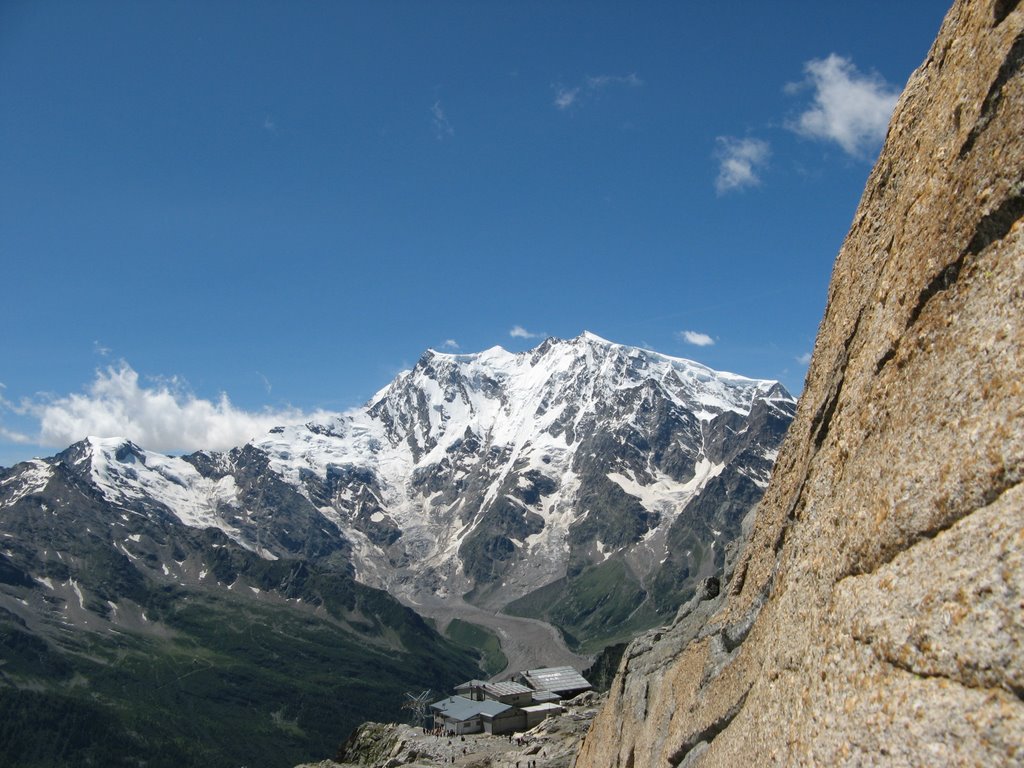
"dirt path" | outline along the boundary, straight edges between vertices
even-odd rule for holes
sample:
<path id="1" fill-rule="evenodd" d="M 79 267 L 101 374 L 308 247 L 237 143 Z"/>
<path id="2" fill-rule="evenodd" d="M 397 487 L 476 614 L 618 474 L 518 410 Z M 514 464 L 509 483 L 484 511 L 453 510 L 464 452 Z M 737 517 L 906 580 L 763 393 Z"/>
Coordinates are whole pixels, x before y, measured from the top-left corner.
<path id="1" fill-rule="evenodd" d="M 416 611 L 435 620 L 442 631 L 452 619 L 457 619 L 486 627 L 498 635 L 502 650 L 508 660 L 507 668 L 491 679 L 504 679 L 512 673 L 527 669 L 554 666 L 572 666 L 581 671 L 592 663 L 594 657 L 578 655 L 567 648 L 559 632 L 551 625 L 542 621 L 486 611 L 461 601 L 449 600 L 425 600 L 409 605 Z"/>

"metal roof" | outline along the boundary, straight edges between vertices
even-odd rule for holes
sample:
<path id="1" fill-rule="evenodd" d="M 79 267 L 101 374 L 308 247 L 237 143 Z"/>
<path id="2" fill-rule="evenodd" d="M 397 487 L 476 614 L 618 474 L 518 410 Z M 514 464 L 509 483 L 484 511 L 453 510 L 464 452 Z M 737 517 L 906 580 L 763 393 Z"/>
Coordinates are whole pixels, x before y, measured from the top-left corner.
<path id="1" fill-rule="evenodd" d="M 520 708 L 525 712 L 531 713 L 548 712 L 557 714 L 562 712 L 563 708 L 561 705 L 552 703 L 542 703 L 534 705 L 522 707 Z"/>
<path id="2" fill-rule="evenodd" d="M 528 687 L 512 681 L 503 681 L 499 682 L 484 684 L 483 689 L 486 694 L 495 697 L 499 697 L 513 695 L 532 694 L 533 691 Z"/>
<path id="3" fill-rule="evenodd" d="M 559 694 L 553 691 L 542 690 L 540 691 L 534 691 L 532 695 L 534 702 L 539 703 L 543 703 L 552 702 L 557 703 L 562 698 Z"/>
<path id="4" fill-rule="evenodd" d="M 430 705 L 430 709 L 441 714 L 445 717 L 457 721 L 465 721 L 481 715 L 494 716 L 512 708 L 508 705 L 497 701 L 489 700 L 477 701 L 460 696 L 453 696 Z"/>
<path id="5" fill-rule="evenodd" d="M 565 666 L 527 670 L 522 673 L 527 682 L 536 690 L 546 690 L 558 692 L 566 692 L 590 690 L 592 685 L 582 677 L 578 671 L 571 667 Z"/>

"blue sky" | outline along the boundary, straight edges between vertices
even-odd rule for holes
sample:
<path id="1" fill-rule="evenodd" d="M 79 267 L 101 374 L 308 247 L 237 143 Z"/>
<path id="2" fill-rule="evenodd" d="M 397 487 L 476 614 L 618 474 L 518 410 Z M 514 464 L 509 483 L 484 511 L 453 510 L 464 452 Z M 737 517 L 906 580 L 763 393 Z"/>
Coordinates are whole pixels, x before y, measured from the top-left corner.
<path id="1" fill-rule="evenodd" d="M 266 423 L 358 406 L 429 348 L 473 353 L 495 345 L 523 351 L 549 335 L 570 338 L 584 331 L 751 376 L 780 379 L 794 394 L 800 391 L 834 260 L 881 142 L 888 110 L 913 69 L 923 61 L 948 6 L 945 2 L 866 0 L 857 3 L 531 2 L 4 2 L 0 3 L 0 324 L 0 465 L 54 452 L 88 433 L 122 433 L 160 451 L 226 446 Z"/>

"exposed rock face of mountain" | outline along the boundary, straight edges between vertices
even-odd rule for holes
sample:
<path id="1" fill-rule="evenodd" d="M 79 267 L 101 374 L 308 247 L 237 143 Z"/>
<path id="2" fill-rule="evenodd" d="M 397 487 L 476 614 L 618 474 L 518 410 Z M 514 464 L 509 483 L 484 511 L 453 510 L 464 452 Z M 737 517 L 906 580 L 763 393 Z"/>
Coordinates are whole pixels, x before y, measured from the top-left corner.
<path id="1" fill-rule="evenodd" d="M 38 461 L 12 469 L 0 488 L 0 506 L 45 488 L 56 467 L 70 468 L 101 519 L 106 508 L 128 509 L 155 522 L 212 530 L 262 559 L 302 559 L 352 574 L 360 582 L 412 601 L 462 596 L 491 610 L 518 599 L 509 610 L 552 620 L 570 634 L 605 635 L 655 623 L 659 615 L 671 614 L 699 580 L 721 568 L 724 546 L 738 534 L 740 520 L 759 498 L 796 404 L 779 384 L 710 370 L 698 364 L 608 342 L 588 333 L 568 341 L 550 339 L 531 351 L 514 355 L 498 347 L 473 356 L 429 352 L 365 406 L 326 423 L 280 427 L 230 453 L 167 457 L 122 440 L 90 438 L 54 460 Z M 173 552 L 153 553 L 174 578 L 188 578 Z M 136 541 L 117 544 L 130 557 Z"/>
<path id="2" fill-rule="evenodd" d="M 910 79 L 834 270 L 828 303 L 802 399 L 746 546 L 721 597 L 691 604 L 670 628 L 641 637 L 628 649 L 608 701 L 580 751 L 579 768 L 615 766 L 856 765 L 998 765 L 1024 762 L 1024 488 L 1024 97 L 1024 9 L 1015 0 L 964 0 L 952 8 L 927 59 Z"/>
<path id="3" fill-rule="evenodd" d="M 673 611 L 694 582 L 720 567 L 723 545 L 737 535 L 739 520 L 760 496 L 795 404 L 781 385 L 713 371 L 695 363 L 611 343 L 587 333 L 568 341 L 550 339 L 528 353 L 512 354 L 498 347 L 476 355 L 451 355 L 430 351 L 362 409 L 326 425 L 289 426 L 251 444 L 273 472 L 317 507 L 350 541 L 357 578 L 408 598 L 460 595 L 491 609 L 548 585 L 585 603 L 571 588 L 599 574 L 615 573 L 624 595 L 615 607 L 622 615 L 598 614 L 593 620 L 613 625 L 636 615 L 639 603 L 648 616 Z M 548 617 L 567 627 L 574 623 L 571 608 L 540 595 Z M 527 599 L 516 605 L 524 613 L 538 615 Z"/>

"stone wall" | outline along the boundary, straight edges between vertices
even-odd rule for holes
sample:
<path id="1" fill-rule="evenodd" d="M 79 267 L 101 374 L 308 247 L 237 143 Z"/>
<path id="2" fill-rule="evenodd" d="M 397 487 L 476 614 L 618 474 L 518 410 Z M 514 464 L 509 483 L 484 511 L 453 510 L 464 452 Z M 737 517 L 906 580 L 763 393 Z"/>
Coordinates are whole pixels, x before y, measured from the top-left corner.
<path id="1" fill-rule="evenodd" d="M 638 638 L 627 651 L 608 699 L 578 756 L 577 768 L 760 765 L 991 765 L 1024 763 L 1024 330 L 1024 9 L 1018 0 L 968 0 L 954 3 L 925 62 L 909 80 L 837 262 L 803 396 L 754 526 L 721 597 L 693 606 L 670 628 Z"/>

